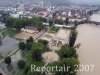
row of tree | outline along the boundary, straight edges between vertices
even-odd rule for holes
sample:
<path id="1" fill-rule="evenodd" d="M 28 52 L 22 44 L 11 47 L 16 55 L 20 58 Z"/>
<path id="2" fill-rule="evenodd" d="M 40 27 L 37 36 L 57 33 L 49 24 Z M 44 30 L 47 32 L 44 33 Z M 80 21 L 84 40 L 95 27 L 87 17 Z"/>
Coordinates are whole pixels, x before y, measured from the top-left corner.
<path id="1" fill-rule="evenodd" d="M 38 30 L 41 30 L 45 28 L 45 27 L 42 22 L 40 18 L 34 17 L 32 19 L 24 18 L 16 18 L 10 17 L 6 17 L 5 22 L 6 27 L 14 28 L 19 31 L 20 29 L 26 27 L 24 26 L 32 25 L 38 28 Z"/>
<path id="2" fill-rule="evenodd" d="M 32 48 L 32 44 L 34 40 L 33 41 L 33 37 L 30 37 L 30 38 L 26 40 L 26 44 L 25 42 L 20 42 L 18 46 L 20 50 L 21 48 L 22 52 L 26 50 L 31 50 Z"/>
<path id="3" fill-rule="evenodd" d="M 60 56 L 60 62 L 56 65 L 59 66 L 63 66 L 61 67 L 65 66 L 65 69 L 68 71 L 56 72 L 56 75 L 76 75 L 77 71 L 79 67 L 77 67 L 79 64 L 78 55 L 76 54 L 76 50 L 74 46 L 77 36 L 77 30 L 76 29 L 78 25 L 78 22 L 76 21 L 74 21 L 74 25 L 75 25 L 71 30 L 69 40 L 69 44 L 67 45 L 68 44 L 63 45 L 60 51 L 58 52 Z M 77 65 L 77 66 L 76 67 L 76 65 Z M 69 68 L 68 69 L 68 67 L 69 67 Z"/>
<path id="4" fill-rule="evenodd" d="M 74 28 L 73 26 L 70 32 L 69 42 L 69 46 L 72 47 L 73 47 L 75 43 L 77 36 L 78 33 L 76 29 L 78 25 L 78 21 L 75 20 L 74 23 Z"/>
<path id="5" fill-rule="evenodd" d="M 68 46 L 70 45 L 64 44 L 66 45 L 63 45 L 61 49 L 58 53 L 60 57 L 60 62 L 56 65 L 59 66 L 63 66 L 61 67 L 65 66 L 65 69 L 68 71 L 64 71 L 56 72 L 56 75 L 76 75 L 76 71 L 75 70 L 79 69 L 75 67 L 77 66 L 74 65 L 79 65 L 79 60 L 77 58 L 76 49 L 72 47 Z M 68 68 L 69 67 L 71 68 Z"/>
<path id="6" fill-rule="evenodd" d="M 64 24 L 68 25 L 69 21 L 69 19 L 70 18 L 66 17 L 65 21 L 61 19 L 59 19 L 49 20 L 49 25 L 52 26 L 54 24 L 58 24 L 63 25 Z"/>

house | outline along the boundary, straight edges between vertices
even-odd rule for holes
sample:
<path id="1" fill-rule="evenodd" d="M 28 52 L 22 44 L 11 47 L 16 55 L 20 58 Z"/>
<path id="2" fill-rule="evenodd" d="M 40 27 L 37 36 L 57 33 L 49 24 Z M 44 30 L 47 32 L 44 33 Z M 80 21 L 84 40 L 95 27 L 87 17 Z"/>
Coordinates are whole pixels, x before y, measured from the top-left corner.
<path id="1" fill-rule="evenodd" d="M 21 31 L 28 33 L 34 34 L 32 33 L 38 33 L 39 32 L 37 28 L 33 26 L 25 26 L 25 28 L 22 28 Z"/>

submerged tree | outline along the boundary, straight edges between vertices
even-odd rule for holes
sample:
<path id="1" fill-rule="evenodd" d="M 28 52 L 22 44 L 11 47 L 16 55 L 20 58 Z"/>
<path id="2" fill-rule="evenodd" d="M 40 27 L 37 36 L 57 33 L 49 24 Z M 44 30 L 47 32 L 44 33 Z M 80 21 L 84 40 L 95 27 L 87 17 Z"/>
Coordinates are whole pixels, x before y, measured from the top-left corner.
<path id="1" fill-rule="evenodd" d="M 18 64 L 18 68 L 21 69 L 25 68 L 26 64 L 24 60 L 19 60 L 17 66 Z"/>
<path id="2" fill-rule="evenodd" d="M 6 57 L 5 59 L 5 63 L 9 65 L 11 64 L 11 57 Z"/>
<path id="3" fill-rule="evenodd" d="M 20 42 L 18 46 L 20 48 L 18 49 L 25 50 L 26 46 L 24 42 Z"/>
<path id="4" fill-rule="evenodd" d="M 2 37 L 0 35 L 0 45 L 2 45 Z"/>

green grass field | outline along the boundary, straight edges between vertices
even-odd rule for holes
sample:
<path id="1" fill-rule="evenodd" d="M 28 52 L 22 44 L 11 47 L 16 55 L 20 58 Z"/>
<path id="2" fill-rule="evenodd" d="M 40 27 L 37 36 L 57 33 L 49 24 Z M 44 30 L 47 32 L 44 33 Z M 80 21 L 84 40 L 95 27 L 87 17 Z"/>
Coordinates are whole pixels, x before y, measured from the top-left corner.
<path id="1" fill-rule="evenodd" d="M 10 28 L 6 28 L 1 30 L 0 29 L 0 33 L 4 36 L 8 36 L 6 35 L 12 36 L 16 35 L 17 31 L 14 30 Z"/>
<path id="2" fill-rule="evenodd" d="M 51 33 L 55 33 L 58 32 L 59 28 L 54 27 L 50 27 L 52 28 L 48 31 Z"/>

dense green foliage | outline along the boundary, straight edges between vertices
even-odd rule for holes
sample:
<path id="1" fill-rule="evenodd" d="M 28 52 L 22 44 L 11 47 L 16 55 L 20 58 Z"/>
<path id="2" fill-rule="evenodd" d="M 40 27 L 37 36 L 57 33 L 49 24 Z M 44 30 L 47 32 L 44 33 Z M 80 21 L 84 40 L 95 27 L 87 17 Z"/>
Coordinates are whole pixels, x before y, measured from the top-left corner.
<path id="1" fill-rule="evenodd" d="M 58 66 L 62 67 L 60 66 L 65 67 L 65 70 L 67 71 L 62 70 L 64 71 L 56 72 L 56 75 L 76 75 L 76 73 L 78 69 L 77 65 L 79 65 L 79 60 L 74 58 L 65 58 L 61 61 L 60 62 Z"/>
<path id="2" fill-rule="evenodd" d="M 30 38 L 26 40 L 26 43 L 22 42 L 18 43 L 20 44 L 18 45 L 19 49 L 24 50 L 31 50 L 33 41 L 34 41 L 33 38 L 34 37 L 28 37 Z"/>
<path id="3" fill-rule="evenodd" d="M 5 63 L 9 65 L 11 64 L 11 57 L 6 57 L 5 59 Z"/>
<path id="4" fill-rule="evenodd" d="M 20 29 L 26 27 L 24 26 L 32 25 L 36 27 L 37 27 L 38 30 L 41 30 L 45 28 L 40 18 L 34 17 L 32 19 L 24 18 L 17 18 L 7 17 L 5 20 L 6 27 L 14 28 L 19 31 Z"/>
<path id="5" fill-rule="evenodd" d="M 41 61 L 34 61 L 34 58 L 36 59 L 35 60 L 38 60 L 35 58 L 35 56 L 36 58 L 39 53 L 39 58 L 42 58 L 41 54 L 45 52 L 49 51 L 49 48 L 40 43 L 36 42 L 34 42 L 32 43 L 32 47 L 31 51 L 27 52 L 25 56 L 26 58 L 26 60 L 29 66 L 32 64 L 34 64 L 38 66 L 42 66 L 41 65 L 43 66 L 44 63 L 41 59 Z"/>
<path id="6" fill-rule="evenodd" d="M 55 19 L 54 22 L 55 24 L 59 24 L 63 25 L 64 23 L 62 19 Z"/>
<path id="7" fill-rule="evenodd" d="M 26 64 L 24 60 L 19 60 L 17 66 L 18 64 L 19 69 L 21 69 L 25 68 Z"/>
<path id="8" fill-rule="evenodd" d="M 54 27 L 50 27 L 52 28 L 48 31 L 51 33 L 55 33 L 60 29 L 58 28 L 53 26 Z"/>
<path id="9" fill-rule="evenodd" d="M 49 41 L 41 39 L 39 39 L 38 42 L 39 42 L 46 46 L 48 45 Z"/>
<path id="10" fill-rule="evenodd" d="M 74 30 L 71 30 L 69 41 L 70 48 L 71 47 L 73 47 L 75 43 L 77 36 L 77 30 L 73 29 Z"/>
<path id="11" fill-rule="evenodd" d="M 33 51 L 32 56 L 32 57 L 34 61 L 40 61 L 42 57 L 42 54 L 40 49 L 37 49 Z"/>
<path id="12" fill-rule="evenodd" d="M 20 48 L 18 49 L 25 50 L 26 46 L 24 42 L 20 42 L 18 46 Z"/>
<path id="13" fill-rule="evenodd" d="M 53 20 L 49 20 L 49 25 L 50 27 L 53 26 Z"/>
<path id="14" fill-rule="evenodd" d="M 7 35 L 11 36 L 15 36 L 18 32 L 15 30 L 10 28 L 6 28 L 0 31 L 3 36 L 7 36 Z"/>
<path id="15" fill-rule="evenodd" d="M 79 23 L 78 22 L 76 19 L 74 22 L 75 27 L 77 27 Z"/>
<path id="16" fill-rule="evenodd" d="M 62 60 L 62 58 L 63 58 L 76 57 L 76 50 L 68 45 L 64 45 L 64 47 L 63 45 L 60 51 L 59 50 L 59 54 Z"/>

